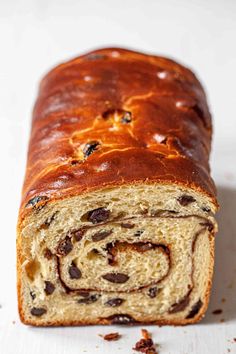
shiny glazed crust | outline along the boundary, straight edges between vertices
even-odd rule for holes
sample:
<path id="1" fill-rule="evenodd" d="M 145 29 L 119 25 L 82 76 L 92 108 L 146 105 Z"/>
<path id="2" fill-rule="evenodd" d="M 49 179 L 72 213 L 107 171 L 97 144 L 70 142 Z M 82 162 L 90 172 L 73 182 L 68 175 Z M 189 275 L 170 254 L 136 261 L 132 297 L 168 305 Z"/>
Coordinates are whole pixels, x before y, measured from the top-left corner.
<path id="1" fill-rule="evenodd" d="M 39 205 L 49 204 L 58 200 L 125 185 L 175 185 L 192 190 L 207 198 L 212 207 L 213 212 L 217 210 L 216 192 L 209 170 L 209 158 L 212 130 L 211 118 L 202 86 L 191 71 L 169 59 L 116 48 L 94 51 L 60 65 L 48 73 L 41 83 L 38 97 L 34 110 L 26 173 L 18 222 L 18 295 L 19 311 L 23 322 L 33 324 L 24 318 L 21 295 L 21 266 L 22 262 L 21 231 L 31 213 L 36 199 Z M 202 307 L 197 316 L 190 320 L 164 321 L 154 322 L 160 324 L 184 324 L 197 322 L 203 316 L 208 304 L 211 282 L 210 276 L 208 289 Z M 50 322 L 46 325 L 108 324 L 107 320 L 98 320 L 91 323 L 79 322 Z M 213 268 L 213 249 L 214 245 L 212 240 L 211 245 L 211 263 Z"/>

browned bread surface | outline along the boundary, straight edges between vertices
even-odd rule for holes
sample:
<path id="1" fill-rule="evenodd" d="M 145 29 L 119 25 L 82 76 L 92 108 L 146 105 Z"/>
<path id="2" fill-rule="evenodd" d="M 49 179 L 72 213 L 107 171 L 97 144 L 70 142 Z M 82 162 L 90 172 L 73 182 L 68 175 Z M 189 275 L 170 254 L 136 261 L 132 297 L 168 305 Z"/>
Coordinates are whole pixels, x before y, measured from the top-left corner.
<path id="1" fill-rule="evenodd" d="M 55 68 L 42 80 L 37 101 L 34 110 L 32 128 L 22 202 L 22 213 L 26 203 L 34 196 L 43 195 L 55 199 L 107 186 L 139 182 L 154 183 L 175 183 L 198 190 L 208 195 L 215 201 L 215 188 L 209 173 L 209 156 L 212 130 L 211 119 L 203 89 L 193 73 L 184 67 L 166 58 L 151 56 L 122 49 L 101 49 L 79 57 Z"/>
<path id="2" fill-rule="evenodd" d="M 195 233 L 189 239 L 189 245 L 193 244 L 196 234 L 206 232 L 208 240 L 208 263 L 209 273 L 204 283 L 204 295 L 195 316 L 180 318 L 169 310 L 167 317 L 151 315 L 133 322 L 182 324 L 194 322 L 200 318 L 206 309 L 209 296 L 213 263 L 214 234 L 217 229 L 212 215 L 217 209 L 215 187 L 209 172 L 209 158 L 212 130 L 211 118 L 202 86 L 191 71 L 169 59 L 116 48 L 96 50 L 60 65 L 47 74 L 41 83 L 38 97 L 34 110 L 26 173 L 18 224 L 18 292 L 21 317 L 24 322 L 39 325 L 58 325 L 97 323 L 115 323 L 113 315 L 100 318 L 54 320 L 50 318 L 40 322 L 35 321 L 26 314 L 29 300 L 24 302 L 26 285 L 22 286 L 22 279 L 26 276 L 21 272 L 26 262 L 32 262 L 32 238 L 29 242 L 28 230 L 32 233 L 35 225 L 41 223 L 41 215 L 45 212 L 47 219 L 43 227 L 48 230 L 52 221 L 56 220 L 58 211 L 67 208 L 73 210 L 73 205 L 67 204 L 67 200 L 88 195 L 107 194 L 117 188 L 122 192 L 124 186 L 124 198 L 135 192 L 135 187 L 146 186 L 145 196 L 153 186 L 158 189 L 158 199 L 162 193 L 158 188 L 162 185 L 166 193 L 173 186 L 178 187 L 178 193 L 172 211 L 184 217 L 186 213 L 192 217 Z M 115 252 L 126 254 L 139 254 L 141 245 L 151 241 L 147 236 L 138 243 L 129 235 L 131 242 L 128 246 L 126 238 L 116 246 Z M 101 199 L 97 206 L 90 206 L 88 213 L 80 218 L 86 229 L 88 225 L 104 222 L 104 215 L 98 214 L 95 219 L 90 219 L 91 211 L 102 207 Z M 136 217 L 136 210 L 130 214 L 126 210 L 126 218 L 122 217 L 122 209 L 117 208 L 117 215 L 113 215 L 122 223 L 129 223 L 132 218 Z M 169 215 L 163 215 L 167 226 L 162 227 L 167 236 L 171 224 L 167 198 L 161 209 Z M 164 248 L 153 246 L 152 252 L 148 250 L 150 257 L 160 257 L 161 252 L 167 258 Z M 142 213 L 153 217 L 155 193 L 147 211 L 142 207 Z M 189 302 L 188 293 L 182 310 L 189 305 L 193 309 L 198 305 Z M 105 220 L 109 219 L 112 213 L 107 201 Z M 158 228 L 158 223 L 154 225 L 145 219 L 144 225 L 148 228 Z M 40 228 L 41 236 L 49 240 L 50 234 Z M 98 290 L 107 290 L 102 279 Z M 50 242 L 56 254 L 53 236 Z M 194 205 L 197 200 L 197 205 L 188 211 L 187 207 Z M 110 240 L 114 245 L 119 236 Z M 128 284 L 127 289 L 121 287 L 121 291 L 130 291 Z M 102 236 L 98 235 L 98 241 L 102 243 Z M 139 204 L 142 204 L 145 197 L 140 198 Z M 53 208 L 48 215 L 46 208 Z M 205 223 L 205 230 L 198 226 Z M 198 223 L 198 217 L 206 218 Z M 66 238 L 61 234 L 59 242 Z M 97 289 L 90 286 L 89 292 Z M 132 321 L 127 314 L 127 323 Z M 95 235 L 88 234 L 88 240 Z M 63 283 L 62 276 L 57 281 Z M 113 202 L 117 196 L 112 194 Z M 176 229 L 180 227 L 176 220 Z M 119 292 L 118 285 L 115 290 Z M 158 245 L 158 239 L 154 242 Z"/>

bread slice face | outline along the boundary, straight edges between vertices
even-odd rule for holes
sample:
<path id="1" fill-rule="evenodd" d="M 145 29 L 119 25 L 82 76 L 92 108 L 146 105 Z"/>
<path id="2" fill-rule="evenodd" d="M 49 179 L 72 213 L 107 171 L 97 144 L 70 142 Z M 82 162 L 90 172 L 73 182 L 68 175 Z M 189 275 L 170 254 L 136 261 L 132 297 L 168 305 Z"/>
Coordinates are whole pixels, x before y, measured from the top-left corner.
<path id="1" fill-rule="evenodd" d="M 198 321 L 205 313 L 209 298 L 213 269 L 214 237 L 217 227 L 214 217 L 215 206 L 208 197 L 198 192 L 178 186 L 159 184 L 138 184 L 109 188 L 51 202 L 42 196 L 27 203 L 29 212 L 18 227 L 18 291 L 20 316 L 24 323 L 39 326 L 56 325 L 153 323 L 160 324 L 186 324 Z"/>

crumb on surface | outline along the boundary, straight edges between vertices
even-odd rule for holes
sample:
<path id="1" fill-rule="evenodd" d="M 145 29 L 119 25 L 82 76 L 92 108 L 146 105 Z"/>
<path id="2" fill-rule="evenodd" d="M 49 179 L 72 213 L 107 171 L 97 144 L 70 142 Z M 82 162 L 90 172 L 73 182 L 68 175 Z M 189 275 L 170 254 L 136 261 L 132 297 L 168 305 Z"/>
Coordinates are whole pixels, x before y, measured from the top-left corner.
<path id="1" fill-rule="evenodd" d="M 221 314 L 223 312 L 222 309 L 217 309 L 213 311 L 212 310 L 212 314 L 217 315 Z"/>
<path id="2" fill-rule="evenodd" d="M 143 338 L 140 339 L 135 345 L 132 349 L 138 352 L 149 354 L 158 354 L 152 339 L 150 334 L 146 329 L 142 329 L 141 332 Z"/>
<path id="3" fill-rule="evenodd" d="M 100 334 L 98 335 L 101 337 L 105 340 L 108 341 L 116 341 L 120 339 L 121 338 L 121 334 L 120 334 L 117 332 L 113 333 L 109 333 L 104 335 Z"/>
<path id="4" fill-rule="evenodd" d="M 222 303 L 226 302 L 226 300 L 227 299 L 223 298 L 221 300 Z"/>

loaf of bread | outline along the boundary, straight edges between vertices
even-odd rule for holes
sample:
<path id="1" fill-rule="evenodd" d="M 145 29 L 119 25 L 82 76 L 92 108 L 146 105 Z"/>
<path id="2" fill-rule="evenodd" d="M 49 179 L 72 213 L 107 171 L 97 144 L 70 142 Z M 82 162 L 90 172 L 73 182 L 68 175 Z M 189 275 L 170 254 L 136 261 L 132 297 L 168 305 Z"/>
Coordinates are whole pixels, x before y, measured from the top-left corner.
<path id="1" fill-rule="evenodd" d="M 122 49 L 107 48 L 92 52 L 58 66 L 47 74 L 41 83 L 38 97 L 34 110 L 26 173 L 18 222 L 17 254 L 18 274 L 18 298 L 20 318 L 24 323 L 38 326 L 100 324 L 127 324 L 146 323 L 175 325 L 193 323 L 201 319 L 205 312 L 209 301 L 214 259 L 214 235 L 217 229 L 214 214 L 218 208 L 214 184 L 211 178 L 208 163 L 212 130 L 211 118 L 202 86 L 191 71 L 172 60 Z"/>

